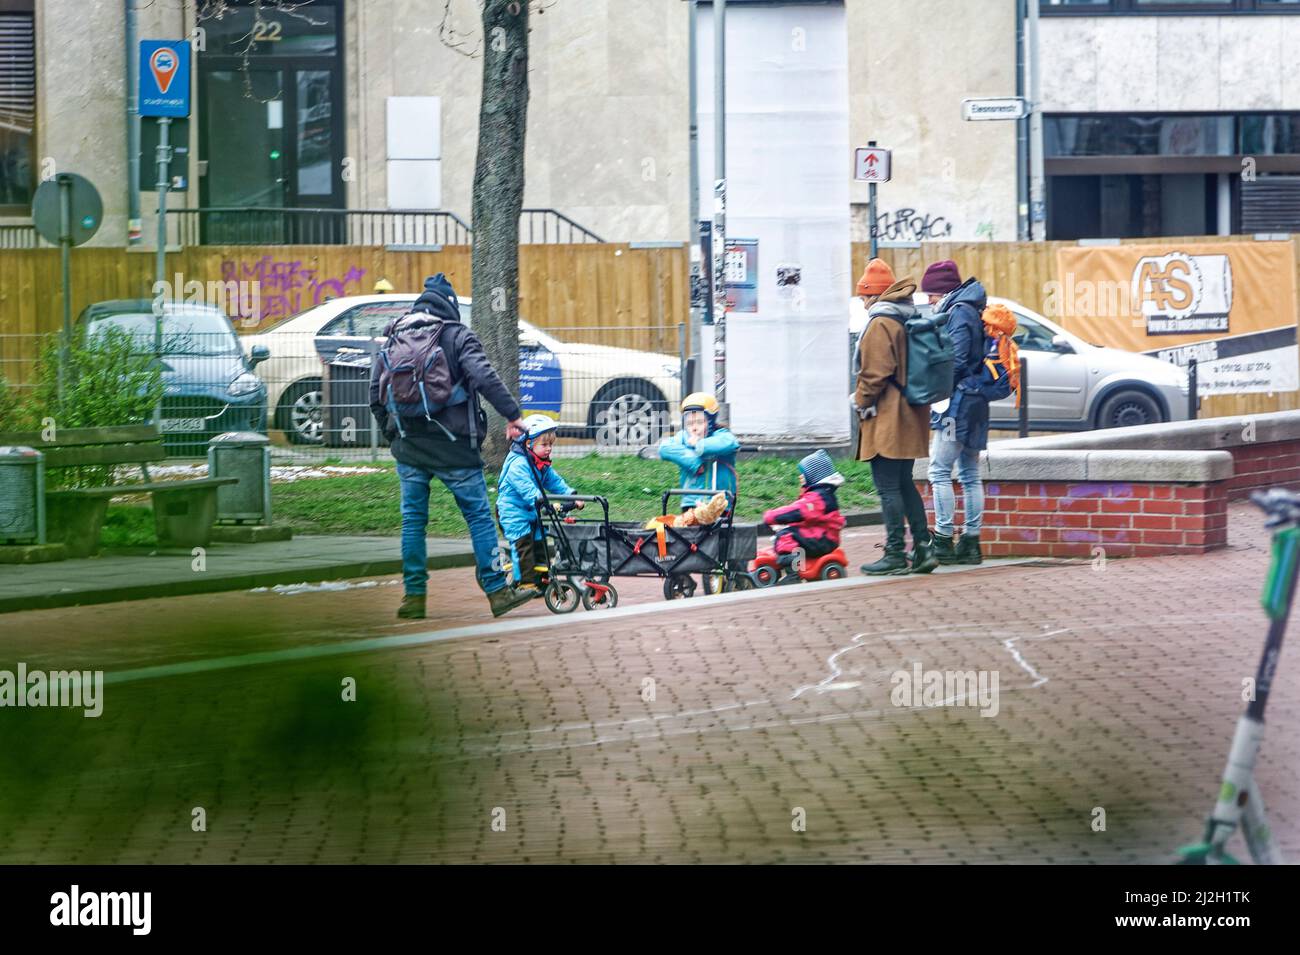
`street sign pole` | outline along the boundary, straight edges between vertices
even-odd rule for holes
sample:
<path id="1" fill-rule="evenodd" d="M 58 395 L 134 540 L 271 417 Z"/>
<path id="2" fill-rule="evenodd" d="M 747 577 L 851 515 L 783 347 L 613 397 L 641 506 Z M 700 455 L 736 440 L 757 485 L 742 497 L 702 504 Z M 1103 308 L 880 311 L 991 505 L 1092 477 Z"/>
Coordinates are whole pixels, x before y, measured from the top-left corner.
<path id="1" fill-rule="evenodd" d="M 62 408 L 69 384 L 72 335 L 72 294 L 70 277 L 71 249 L 90 240 L 100 228 L 103 213 L 102 200 L 94 186 L 81 175 L 64 172 L 42 182 L 38 187 L 32 201 L 32 221 L 37 233 L 48 242 L 60 246 L 60 256 L 63 320 L 57 359 L 56 402 Z"/>
<path id="2" fill-rule="evenodd" d="M 139 97 L 140 116 L 156 117 L 158 121 L 159 141 L 156 149 L 157 171 L 157 218 L 156 279 L 154 294 L 154 360 L 161 365 L 163 349 L 163 309 L 158 297 L 166 287 L 167 197 L 171 156 L 170 127 L 173 118 L 184 118 L 190 115 L 190 70 L 191 48 L 186 40 L 149 40 L 140 42 Z M 154 420 L 161 428 L 162 410 L 161 396 L 154 410 Z"/>
<path id="3" fill-rule="evenodd" d="M 58 175 L 57 180 L 59 191 L 59 240 L 61 259 L 61 278 L 63 309 L 63 318 L 57 381 L 57 396 L 60 413 L 64 402 L 72 331 L 71 310 L 70 254 L 73 242 L 71 199 L 72 179 Z"/>
<path id="4" fill-rule="evenodd" d="M 153 308 L 155 321 L 154 338 L 154 349 L 155 361 L 161 365 L 163 349 L 163 311 L 156 299 L 167 280 L 165 260 L 167 235 L 166 214 L 168 179 L 171 159 L 169 137 L 171 117 L 158 117 L 159 133 L 159 143 L 156 154 L 158 166 L 157 180 L 158 204 L 156 282 L 154 291 L 155 299 Z M 154 420 L 161 428 L 162 416 L 161 394 L 154 408 Z"/>
<path id="5" fill-rule="evenodd" d="M 720 406 L 722 421 L 730 423 L 725 403 L 726 379 L 726 317 L 727 297 L 725 276 L 726 258 L 725 224 L 726 216 L 726 132 L 725 55 L 726 41 L 725 22 L 726 0 L 715 0 L 713 7 L 714 53 L 714 79 L 715 115 L 714 121 L 715 163 L 714 220 L 712 235 L 714 286 L 714 395 Z"/>
<path id="6" fill-rule="evenodd" d="M 877 216 L 877 184 L 872 180 L 869 184 L 869 205 L 868 209 L 869 223 L 870 257 L 874 260 L 878 255 Z M 876 140 L 867 142 L 870 147 L 876 147 Z"/>

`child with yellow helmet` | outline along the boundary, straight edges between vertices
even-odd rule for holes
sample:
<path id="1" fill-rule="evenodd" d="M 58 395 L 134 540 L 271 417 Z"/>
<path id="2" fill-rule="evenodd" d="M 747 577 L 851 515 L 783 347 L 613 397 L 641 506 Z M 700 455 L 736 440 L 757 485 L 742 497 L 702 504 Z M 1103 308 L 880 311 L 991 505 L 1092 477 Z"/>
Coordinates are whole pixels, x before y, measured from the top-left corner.
<path id="1" fill-rule="evenodd" d="M 681 403 L 683 427 L 677 434 L 663 440 L 659 447 L 659 458 L 676 463 L 680 469 L 679 487 L 709 492 L 698 495 L 684 495 L 681 502 L 684 511 L 707 501 L 715 491 L 729 491 L 734 498 L 737 488 L 735 461 L 739 443 L 729 430 L 718 425 L 719 403 L 713 395 L 705 392 L 696 392 L 687 396 Z"/>

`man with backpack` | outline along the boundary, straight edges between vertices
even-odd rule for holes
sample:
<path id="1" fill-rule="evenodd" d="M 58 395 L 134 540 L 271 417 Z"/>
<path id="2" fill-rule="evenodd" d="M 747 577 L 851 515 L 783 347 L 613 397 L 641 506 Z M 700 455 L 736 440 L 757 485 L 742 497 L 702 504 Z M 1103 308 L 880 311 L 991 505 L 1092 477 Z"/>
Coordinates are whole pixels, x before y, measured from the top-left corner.
<path id="1" fill-rule="evenodd" d="M 457 296 L 443 273 L 429 278 L 410 313 L 391 322 L 385 330 L 386 341 L 373 368 L 370 389 L 370 406 L 396 460 L 401 487 L 402 534 L 401 539 L 405 596 L 396 615 L 405 619 L 424 619 L 428 576 L 426 539 L 430 484 L 436 476 L 451 492 L 468 526 L 475 556 L 478 583 L 487 595 L 493 616 L 500 616 L 532 599 L 509 584 L 502 569 L 496 528 L 490 508 L 480 449 L 488 421 L 477 397 L 482 394 L 506 420 L 510 439 L 523 432 L 520 407 L 489 362 L 476 335 L 461 322 Z"/>
<path id="2" fill-rule="evenodd" d="M 917 285 L 911 280 L 896 281 L 888 263 L 873 258 L 856 288 L 868 306 L 868 324 L 858 344 L 856 389 L 852 399 L 861 422 L 857 459 L 870 461 L 873 481 L 879 494 L 886 531 L 883 558 L 860 568 L 867 575 L 897 575 L 932 572 L 937 566 L 923 501 L 912 479 L 913 461 L 927 453 L 930 404 L 910 402 L 907 398 L 909 354 L 908 322 L 921 318 L 911 299 Z M 914 548 L 910 564 L 904 551 L 904 534 L 909 524 Z"/>
<path id="3" fill-rule="evenodd" d="M 935 431 L 930 453 L 928 476 L 934 499 L 935 518 L 934 543 L 935 556 L 941 564 L 978 564 L 982 562 L 979 540 L 984 500 L 982 477 L 979 468 L 979 454 L 988 444 L 990 383 L 984 362 L 989 346 L 982 317 L 987 304 L 986 290 L 975 277 L 962 280 L 955 262 L 944 259 L 927 267 L 920 289 L 929 296 L 937 318 L 944 319 L 954 347 L 954 388 L 951 400 L 932 409 L 930 427 Z M 953 485 L 954 465 L 963 491 L 965 521 L 962 536 L 954 543 L 955 495 Z"/>

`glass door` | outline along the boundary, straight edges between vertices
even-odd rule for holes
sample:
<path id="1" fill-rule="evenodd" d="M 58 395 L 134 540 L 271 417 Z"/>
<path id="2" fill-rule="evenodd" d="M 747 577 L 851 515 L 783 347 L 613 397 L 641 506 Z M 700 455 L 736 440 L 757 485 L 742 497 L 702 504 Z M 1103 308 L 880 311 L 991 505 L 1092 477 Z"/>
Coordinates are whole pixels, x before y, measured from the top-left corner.
<path id="1" fill-rule="evenodd" d="M 342 173 L 344 135 L 342 121 L 341 0 L 319 0 L 297 11 L 264 8 L 236 0 L 228 0 L 221 16 L 203 19 L 208 51 L 199 55 L 201 120 L 200 159 L 206 162 L 199 195 L 205 208 L 237 207 L 241 212 L 207 212 L 202 229 L 205 242 L 330 243 L 347 241 L 344 217 L 345 194 Z"/>

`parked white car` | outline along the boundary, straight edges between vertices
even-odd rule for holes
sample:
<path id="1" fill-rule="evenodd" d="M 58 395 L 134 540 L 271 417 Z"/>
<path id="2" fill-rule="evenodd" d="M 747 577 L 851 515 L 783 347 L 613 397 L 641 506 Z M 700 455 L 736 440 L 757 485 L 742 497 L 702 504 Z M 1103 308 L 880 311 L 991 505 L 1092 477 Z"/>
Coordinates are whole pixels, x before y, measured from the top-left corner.
<path id="1" fill-rule="evenodd" d="M 1006 305 L 1015 315 L 1019 326 L 1015 338 L 1028 367 L 1028 409 L 1030 430 L 1083 430 L 1188 420 L 1188 373 L 1176 366 L 1153 357 L 1090 343 L 1016 301 L 991 296 L 988 302 Z M 1017 428 L 1019 413 L 1012 397 L 990 404 L 990 424 L 997 429 Z M 866 323 L 866 313 L 856 297 L 850 305 L 850 330 L 855 346 Z M 924 296 L 917 295 L 918 305 L 927 301 Z"/>
<path id="2" fill-rule="evenodd" d="M 653 445 L 674 418 L 681 395 L 679 358 L 668 355 L 625 348 L 564 342 L 520 320 L 520 400 L 525 413 L 544 413 L 559 420 L 562 434 L 594 439 L 601 444 Z M 292 442 L 308 444 L 334 443 L 338 432 L 324 403 L 327 368 L 352 359 L 366 364 L 368 354 L 390 320 L 408 313 L 416 300 L 415 294 L 341 297 L 317 306 L 247 337 L 247 346 L 265 345 L 271 356 L 256 369 L 267 384 L 270 427 L 283 431 Z M 460 298 L 462 321 L 471 324 L 472 301 Z M 344 399 L 332 395 L 333 403 L 357 407 L 355 396 Z"/>

